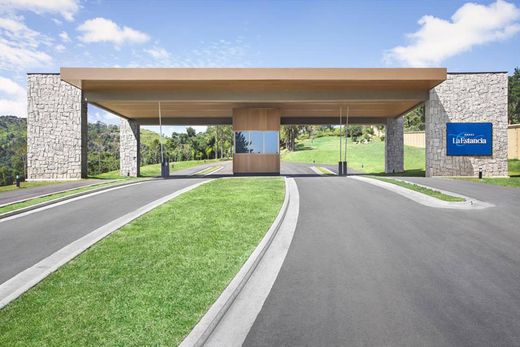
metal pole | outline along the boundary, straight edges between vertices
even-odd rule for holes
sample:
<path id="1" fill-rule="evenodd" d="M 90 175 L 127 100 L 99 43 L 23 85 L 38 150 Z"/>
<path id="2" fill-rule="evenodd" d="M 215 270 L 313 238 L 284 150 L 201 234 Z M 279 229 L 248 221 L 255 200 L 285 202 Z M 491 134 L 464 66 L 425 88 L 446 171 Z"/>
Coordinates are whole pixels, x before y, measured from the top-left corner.
<path id="1" fill-rule="evenodd" d="M 347 173 L 347 155 L 348 131 L 349 110 L 349 106 L 347 104 L 347 110 L 345 128 L 345 152 L 344 156 L 343 173 L 346 177 Z"/>
<path id="2" fill-rule="evenodd" d="M 161 164 L 161 176 L 163 177 L 165 176 L 164 159 L 163 139 L 162 136 L 162 117 L 161 104 L 159 101 L 158 103 L 159 118 L 160 134 L 160 144 Z"/>
<path id="3" fill-rule="evenodd" d="M 218 125 L 216 125 L 215 134 L 215 159 L 218 159 Z"/>
<path id="4" fill-rule="evenodd" d="M 347 106 L 346 120 L 345 127 L 345 150 L 344 159 L 346 162 L 347 158 L 347 151 L 348 133 L 348 122 L 349 110 L 349 106 Z"/>
<path id="5" fill-rule="evenodd" d="M 339 136 L 340 150 L 339 155 L 338 170 L 338 174 L 340 177 L 343 173 L 342 156 L 342 106 L 340 106 L 339 113 Z"/>

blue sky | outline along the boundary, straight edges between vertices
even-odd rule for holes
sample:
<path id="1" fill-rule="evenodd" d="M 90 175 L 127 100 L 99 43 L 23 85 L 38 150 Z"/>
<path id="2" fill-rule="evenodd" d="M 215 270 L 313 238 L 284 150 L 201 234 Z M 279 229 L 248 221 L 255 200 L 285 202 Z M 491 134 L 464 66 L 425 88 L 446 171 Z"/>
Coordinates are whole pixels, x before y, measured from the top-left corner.
<path id="1" fill-rule="evenodd" d="M 515 1 L 352 1 L 100 1 L 55 0 L 0 0 L 0 114 L 25 115 L 26 72 L 57 72 L 60 66 L 106 66 L 239 67 L 376 67 L 445 66 L 451 71 L 511 71 L 520 64 L 520 3 Z M 89 121 L 117 122 L 117 118 L 93 107 L 89 109 Z"/>

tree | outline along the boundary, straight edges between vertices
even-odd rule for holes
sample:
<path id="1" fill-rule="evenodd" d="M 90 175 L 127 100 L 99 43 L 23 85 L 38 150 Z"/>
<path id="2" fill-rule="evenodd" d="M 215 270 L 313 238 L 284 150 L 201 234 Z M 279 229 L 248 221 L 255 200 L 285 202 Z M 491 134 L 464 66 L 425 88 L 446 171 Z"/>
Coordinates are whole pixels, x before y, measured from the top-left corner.
<path id="1" fill-rule="evenodd" d="M 288 151 L 294 151 L 296 146 L 295 147 L 296 139 L 301 130 L 302 130 L 306 127 L 302 126 L 292 125 L 285 125 L 287 126 L 282 126 L 280 130 L 280 140 L 285 147 Z"/>
<path id="2" fill-rule="evenodd" d="M 409 112 L 404 116 L 404 131 L 425 131 L 425 118 L 424 105 L 421 105 Z"/>
<path id="3" fill-rule="evenodd" d="M 508 120 L 510 124 L 520 124 L 520 68 L 515 68 L 513 75 L 509 77 L 508 90 Z"/>

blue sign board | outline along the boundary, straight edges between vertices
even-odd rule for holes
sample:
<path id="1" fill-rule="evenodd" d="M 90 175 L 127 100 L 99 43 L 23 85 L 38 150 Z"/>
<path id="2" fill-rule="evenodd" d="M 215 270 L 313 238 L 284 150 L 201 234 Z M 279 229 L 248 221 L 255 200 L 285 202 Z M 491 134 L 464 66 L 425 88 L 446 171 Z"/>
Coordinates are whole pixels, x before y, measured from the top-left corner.
<path id="1" fill-rule="evenodd" d="M 446 131 L 447 145 L 447 156 L 488 156 L 492 155 L 492 123 L 447 123 Z"/>

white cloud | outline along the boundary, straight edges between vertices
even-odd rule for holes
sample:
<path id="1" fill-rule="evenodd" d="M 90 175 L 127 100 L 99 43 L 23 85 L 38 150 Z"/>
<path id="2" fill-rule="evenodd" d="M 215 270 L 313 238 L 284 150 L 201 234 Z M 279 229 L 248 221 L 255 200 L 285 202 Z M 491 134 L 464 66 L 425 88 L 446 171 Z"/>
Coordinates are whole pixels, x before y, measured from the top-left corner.
<path id="1" fill-rule="evenodd" d="M 154 59 L 159 60 L 166 60 L 170 58 L 170 54 L 163 48 L 159 47 L 153 47 L 155 48 L 145 49 L 145 52 L 152 56 Z"/>
<path id="2" fill-rule="evenodd" d="M 46 36 L 27 27 L 20 18 L 0 18 L 0 69 L 12 70 L 15 69 L 23 69 L 29 67 L 43 66 L 52 63 L 52 57 L 40 49 L 41 44 L 48 45 L 51 40 Z"/>
<path id="3" fill-rule="evenodd" d="M 410 66 L 427 66 L 438 65 L 446 59 L 470 50 L 475 46 L 507 39 L 520 31 L 520 9 L 513 4 L 502 0 L 498 0 L 490 5 L 484 5 L 472 3 L 466 3 L 452 15 L 451 20 L 447 20 L 428 15 L 422 17 L 418 22 L 421 27 L 418 31 L 407 35 L 410 41 L 408 45 L 395 47 L 385 53 L 385 59 L 389 62 L 397 62 Z"/>
<path id="4" fill-rule="evenodd" d="M 79 0 L 0 0 L 0 9 L 4 11 L 14 12 L 19 11 L 30 11 L 39 14 L 60 14 L 65 20 L 70 21 L 74 20 L 74 16 L 80 8 Z"/>
<path id="5" fill-rule="evenodd" d="M 0 115 L 12 115 L 22 117 L 27 117 L 27 111 L 26 90 L 20 85 L 11 79 L 0 76 Z"/>
<path id="6" fill-rule="evenodd" d="M 59 36 L 62 40 L 64 42 L 69 42 L 70 40 L 70 38 L 67 32 L 63 31 L 59 34 Z"/>
<path id="7" fill-rule="evenodd" d="M 114 114 L 91 104 L 88 104 L 88 122 L 91 123 L 101 122 L 107 124 L 112 124 L 119 125 L 120 121 L 120 117 Z"/>
<path id="8" fill-rule="evenodd" d="M 100 42 L 107 42 L 114 43 L 117 47 L 125 43 L 135 43 L 139 44 L 147 42 L 150 38 L 147 34 L 126 26 L 120 26 L 111 20 L 104 18 L 98 17 L 86 21 L 76 29 L 83 34 L 78 38 L 83 42 L 87 43 Z"/>
<path id="9" fill-rule="evenodd" d="M 148 56 L 143 57 L 139 52 L 134 52 L 135 61 L 130 64 L 133 66 L 163 66 L 186 67 L 242 67 L 252 65 L 248 59 L 249 53 L 249 46 L 243 43 L 241 39 L 231 41 L 225 40 L 219 40 L 208 43 L 202 41 L 199 48 L 184 52 L 179 54 L 175 54 L 157 45 L 149 49 L 143 49 L 146 54 L 153 57 L 155 61 L 151 62 Z"/>
<path id="10" fill-rule="evenodd" d="M 61 52 L 65 51 L 66 47 L 64 45 L 60 44 L 59 44 L 55 46 L 56 51 Z"/>

